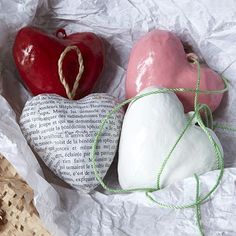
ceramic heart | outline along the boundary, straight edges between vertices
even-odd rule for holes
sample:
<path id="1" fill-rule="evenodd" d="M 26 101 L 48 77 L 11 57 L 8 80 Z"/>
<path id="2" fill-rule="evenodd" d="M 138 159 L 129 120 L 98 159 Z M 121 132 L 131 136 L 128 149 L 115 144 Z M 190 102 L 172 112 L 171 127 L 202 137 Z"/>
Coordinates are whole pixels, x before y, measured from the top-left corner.
<path id="1" fill-rule="evenodd" d="M 126 189 L 133 188 L 156 188 L 157 175 L 162 162 L 166 157 L 168 153 L 173 146 L 188 122 L 188 115 L 184 113 L 183 106 L 175 94 L 171 93 L 163 93 L 147 96 L 129 105 L 128 109 L 124 117 L 120 141 L 118 167 L 119 182 L 122 188 Z M 164 187 L 177 181 L 193 175 L 194 173 L 199 174 L 215 169 L 217 166 L 214 151 L 206 135 L 199 126 L 192 124 L 181 139 L 171 156 L 167 164 L 161 177 L 161 186 Z M 221 146 L 218 139 L 213 131 L 209 130 L 216 142 Z M 155 88 L 146 88 L 143 92 L 151 91 Z"/>
<path id="2" fill-rule="evenodd" d="M 50 35 L 37 28 L 31 27 L 25 27 L 19 31 L 14 42 L 13 53 L 15 62 L 21 77 L 25 85 L 32 93 L 34 95 L 45 93 L 55 93 L 62 96 L 67 97 L 65 89 L 60 81 L 58 73 L 58 61 L 61 54 L 67 46 L 73 45 L 78 47 L 81 53 L 83 59 L 84 69 L 76 94 L 75 99 L 80 98 L 89 94 L 93 88 L 103 69 L 104 57 L 104 52 L 102 40 L 94 34 L 88 32 L 71 34 L 67 36 L 65 31 L 62 29 L 58 30 L 56 36 Z M 62 65 L 63 73 L 67 83 L 69 84 L 70 89 L 72 89 L 75 79 L 79 71 L 79 65 L 76 53 L 75 51 L 71 51 L 66 54 Z"/>
<path id="3" fill-rule="evenodd" d="M 66 99 L 57 95 L 52 95 L 46 94 L 44 95 L 39 95 L 28 101 L 25 106 L 20 119 L 20 125 L 23 133 L 32 148 L 42 159 L 49 168 L 59 177 L 72 186 L 80 190 L 89 191 L 95 188 L 98 184 L 93 171 L 90 155 L 94 138 L 102 119 L 117 103 L 114 97 L 107 94 L 92 94 L 82 99 L 77 101 Z M 105 132 L 102 136 L 97 148 L 96 154 L 97 166 L 100 175 L 104 177 L 114 158 L 117 148 L 123 116 L 123 112 L 122 111 L 112 116 L 107 125 Z"/>
<path id="4" fill-rule="evenodd" d="M 154 86 L 169 88 L 189 88 L 196 89 L 197 73 L 197 65 L 189 62 L 181 41 L 173 34 L 167 31 L 159 30 L 155 30 L 148 33 L 137 42 L 133 48 L 130 57 L 127 71 L 126 84 L 126 93 L 128 98 L 133 97 L 142 90 L 147 87 Z M 200 89 L 205 90 L 219 90 L 224 88 L 224 84 L 219 75 L 205 65 L 201 65 L 201 76 Z M 219 105 L 223 95 L 221 94 L 200 94 L 199 98 L 199 102 L 208 105 L 213 112 Z M 185 92 L 177 94 L 184 106 L 185 112 L 193 111 L 194 105 L 194 94 Z"/>

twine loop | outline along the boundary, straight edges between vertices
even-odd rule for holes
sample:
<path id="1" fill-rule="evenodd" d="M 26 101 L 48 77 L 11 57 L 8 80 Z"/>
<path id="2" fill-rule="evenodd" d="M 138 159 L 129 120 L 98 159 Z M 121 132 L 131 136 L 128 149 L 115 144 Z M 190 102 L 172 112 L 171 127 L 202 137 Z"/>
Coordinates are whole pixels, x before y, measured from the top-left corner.
<path id="1" fill-rule="evenodd" d="M 77 46 L 73 45 L 74 46 L 67 46 L 61 54 L 59 59 L 58 62 L 58 73 L 60 81 L 65 89 L 67 97 L 72 100 L 75 97 L 77 89 L 78 89 L 80 80 L 84 71 L 84 69 L 83 58 L 80 50 Z M 63 69 L 62 68 L 64 59 L 68 52 L 70 52 L 72 50 L 76 51 L 78 58 L 79 67 L 79 71 L 74 82 L 72 90 L 71 91 L 69 85 L 67 82 L 63 73 Z"/>
<path id="2" fill-rule="evenodd" d="M 186 53 L 187 60 L 191 63 L 195 64 L 195 61 L 198 61 L 199 63 L 199 57 L 194 53 L 188 53 L 187 55 Z"/>

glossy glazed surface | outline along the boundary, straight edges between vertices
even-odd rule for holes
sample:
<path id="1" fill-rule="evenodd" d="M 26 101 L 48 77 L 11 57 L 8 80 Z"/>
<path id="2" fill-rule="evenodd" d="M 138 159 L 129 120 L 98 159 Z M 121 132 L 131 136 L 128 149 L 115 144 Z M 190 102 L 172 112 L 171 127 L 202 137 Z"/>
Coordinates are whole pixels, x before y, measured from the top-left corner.
<path id="1" fill-rule="evenodd" d="M 187 124 L 189 119 L 188 115 L 184 113 L 183 105 L 173 92 L 149 95 L 130 104 L 126 112 L 123 122 L 119 147 L 118 170 L 118 174 L 120 186 L 124 189 L 141 188 L 156 188 L 157 184 L 157 176 L 164 160 Z M 217 168 L 217 163 L 212 146 L 203 130 L 195 124 L 191 124 L 172 153 L 165 167 L 160 179 L 161 187 L 167 186 L 177 181 L 194 175 L 194 173 L 201 174 Z M 223 154 L 223 150 L 217 137 L 213 131 L 209 129 L 208 130 L 217 144 Z M 145 89 L 142 93 L 154 91 L 155 87 L 151 87 Z"/>
<path id="2" fill-rule="evenodd" d="M 58 72 L 58 67 L 57 65 L 60 55 L 66 46 L 73 45 L 78 46 L 82 54 L 84 62 L 84 71 L 80 81 L 79 87 L 76 94 L 75 99 L 83 97 L 90 93 L 94 85 L 102 71 L 104 62 L 104 50 L 102 40 L 94 34 L 89 32 L 71 34 L 67 36 L 63 29 L 58 30 L 57 35 L 49 35 L 38 28 L 30 27 L 24 27 L 17 34 L 13 48 L 14 59 L 20 75 L 25 85 L 32 94 L 36 95 L 44 93 L 55 93 L 67 98 L 65 90 L 59 79 Z M 79 67 L 76 51 L 70 51 L 63 60 L 63 72 L 67 82 L 72 89 Z"/>
<path id="3" fill-rule="evenodd" d="M 155 86 L 167 88 L 177 88 L 179 87 L 196 89 L 197 73 L 197 66 L 189 62 L 185 53 L 182 43 L 175 35 L 167 31 L 159 30 L 153 30 L 141 38 L 135 45 L 132 50 L 129 61 L 126 80 L 126 94 L 127 98 L 133 97 L 143 89 L 150 86 Z M 205 90 L 216 90 L 224 88 L 224 84 L 219 75 L 205 65 L 201 65 L 201 76 L 200 89 Z M 213 112 L 219 105 L 223 95 L 221 94 L 200 94 L 198 102 L 208 104 Z M 184 106 L 185 112 L 188 112 L 194 109 L 194 94 L 190 93 L 178 93 L 177 95 Z"/>

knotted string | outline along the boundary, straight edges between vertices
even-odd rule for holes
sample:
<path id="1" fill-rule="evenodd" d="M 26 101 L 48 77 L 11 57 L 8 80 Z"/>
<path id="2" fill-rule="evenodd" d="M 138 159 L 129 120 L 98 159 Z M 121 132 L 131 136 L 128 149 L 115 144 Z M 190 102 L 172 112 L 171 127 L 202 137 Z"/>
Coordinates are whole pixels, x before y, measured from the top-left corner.
<path id="1" fill-rule="evenodd" d="M 76 46 L 67 46 L 61 54 L 59 59 L 58 62 L 58 72 L 59 78 L 61 82 L 64 87 L 68 98 L 70 99 L 74 99 L 77 90 L 79 86 L 79 83 L 83 73 L 84 69 L 83 58 L 80 49 Z M 74 82 L 72 90 L 70 90 L 70 88 L 64 76 L 62 68 L 63 62 L 66 55 L 70 50 L 75 50 L 77 54 L 78 58 L 79 67 L 79 71 Z"/>
<path id="2" fill-rule="evenodd" d="M 199 229 L 200 235 L 204 235 L 203 230 L 201 223 L 200 206 L 204 202 L 209 199 L 209 198 L 219 185 L 223 176 L 224 170 L 224 166 L 223 155 L 220 148 L 214 139 L 204 123 L 201 117 L 201 111 L 203 111 L 206 117 L 206 123 L 211 129 L 213 126 L 213 120 L 212 113 L 210 109 L 206 104 L 202 104 L 198 103 L 198 98 L 200 93 L 209 94 L 217 94 L 226 92 L 228 89 L 228 84 L 226 79 L 222 77 L 224 84 L 224 89 L 218 90 L 200 90 L 200 65 L 198 61 L 194 58 L 192 58 L 193 63 L 197 65 L 198 76 L 197 77 L 196 89 L 184 88 L 168 88 L 156 89 L 150 92 L 144 93 L 132 98 L 128 99 L 117 105 L 108 113 L 106 115 L 101 122 L 98 132 L 96 133 L 92 148 L 90 157 L 91 157 L 93 169 L 95 176 L 97 180 L 101 185 L 104 189 L 112 193 L 120 193 L 141 192 L 145 192 L 147 197 L 152 201 L 162 208 L 178 209 L 195 208 L 196 214 L 196 222 Z M 119 111 L 123 106 L 132 102 L 133 103 L 141 98 L 155 94 L 166 93 L 168 92 L 186 92 L 195 93 L 194 104 L 194 111 L 180 135 L 166 157 L 161 164 L 158 172 L 157 173 L 157 184 L 156 188 L 145 188 L 123 189 L 116 189 L 110 188 L 105 184 L 98 171 L 96 165 L 96 148 L 104 130 L 104 127 L 112 115 Z M 216 159 L 217 167 L 220 170 L 215 183 L 208 193 L 204 196 L 200 197 L 200 189 L 199 178 L 196 173 L 194 175 L 196 182 L 196 198 L 194 202 L 180 205 L 174 204 L 165 203 L 158 201 L 153 197 L 152 192 L 159 190 L 161 188 L 160 183 L 162 173 L 172 154 L 181 139 L 182 138 L 194 119 L 198 122 L 197 123 L 206 135 L 214 151 Z"/>

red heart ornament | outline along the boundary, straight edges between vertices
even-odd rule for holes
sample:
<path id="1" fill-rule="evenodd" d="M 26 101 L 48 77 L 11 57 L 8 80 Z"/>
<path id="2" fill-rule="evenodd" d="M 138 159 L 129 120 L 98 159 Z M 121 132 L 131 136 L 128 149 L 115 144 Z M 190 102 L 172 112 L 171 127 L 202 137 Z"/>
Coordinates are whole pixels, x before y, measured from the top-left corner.
<path id="1" fill-rule="evenodd" d="M 58 62 L 64 51 L 63 61 L 61 59 L 61 70 L 62 76 L 68 85 L 68 89 L 72 92 L 76 78 L 79 72 L 81 77 L 73 98 L 77 99 L 85 96 L 89 94 L 93 88 L 102 71 L 104 62 L 104 49 L 102 41 L 99 37 L 92 33 L 88 32 L 78 33 L 72 34 L 67 36 L 65 30 L 59 29 L 55 35 L 49 35 L 40 29 L 33 27 L 25 27 L 20 30 L 17 35 L 14 43 L 13 50 L 14 59 L 20 75 L 25 85 L 32 93 L 34 95 L 45 93 L 55 93 L 64 97 L 68 97 L 64 86 L 60 80 L 58 72 L 59 67 Z M 77 49 L 77 55 L 75 51 L 70 49 Z M 81 57 L 79 61 L 79 53 Z"/>
<path id="2" fill-rule="evenodd" d="M 189 62 L 188 58 L 188 54 L 185 53 L 182 43 L 175 35 L 167 31 L 159 30 L 153 30 L 140 39 L 135 45 L 132 50 L 129 61 L 126 80 L 126 96 L 129 98 L 134 96 L 146 87 L 155 86 L 167 88 L 187 88 L 196 89 L 197 73 L 197 65 Z M 224 83 L 218 74 L 205 65 L 201 65 L 201 73 L 200 90 L 220 90 L 224 88 Z M 206 104 L 214 111 L 219 105 L 222 99 L 223 94 L 205 94 L 201 93 L 199 97 L 199 102 Z M 188 112 L 194 109 L 194 98 L 195 94 L 193 93 L 183 92 L 185 93 L 177 93 L 177 95 L 184 106 L 185 112 Z"/>

